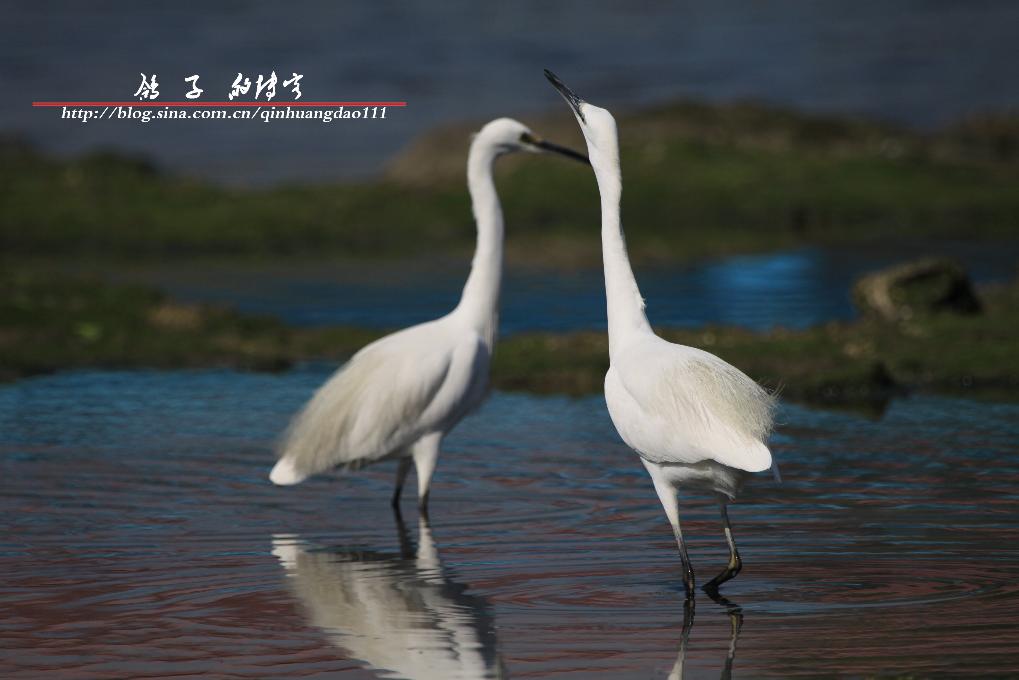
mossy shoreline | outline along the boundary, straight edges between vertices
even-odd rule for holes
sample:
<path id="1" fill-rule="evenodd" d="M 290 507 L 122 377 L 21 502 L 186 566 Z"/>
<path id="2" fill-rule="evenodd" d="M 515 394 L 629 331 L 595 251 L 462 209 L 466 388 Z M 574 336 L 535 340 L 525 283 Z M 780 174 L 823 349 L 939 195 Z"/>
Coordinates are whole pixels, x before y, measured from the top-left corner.
<path id="1" fill-rule="evenodd" d="M 113 284 L 93 277 L 21 270 L 0 274 L 0 380 L 12 380 L 71 368 L 149 368 L 226 367 L 248 370 L 284 370 L 301 361 L 322 360 L 339 363 L 383 331 L 349 327 L 293 328 L 271 318 L 246 315 L 215 306 L 179 304 L 146 286 Z M 665 338 L 717 353 L 790 401 L 837 408 L 870 408 L 913 390 L 1013 401 L 1019 399 L 1019 282 L 983 290 L 985 313 L 978 316 L 936 315 L 893 325 L 873 320 L 827 324 L 802 331 L 776 330 L 762 333 L 718 325 L 692 330 L 660 329 Z M 493 368 L 493 386 L 497 389 L 575 395 L 599 393 L 608 364 L 607 337 L 601 332 L 519 333 L 500 340 Z"/>
<path id="2" fill-rule="evenodd" d="M 926 134 L 846 117 L 810 115 L 754 104 L 712 105 L 684 102 L 619 117 L 625 185 L 622 214 L 634 260 L 667 262 L 696 257 L 778 249 L 807 244 L 875 242 L 889 238 L 1016 238 L 1019 222 L 1019 116 L 985 117 Z M 164 173 L 145 160 L 107 152 L 66 159 L 47 156 L 23 141 L 0 138 L 0 250 L 9 258 L 44 257 L 69 261 L 85 257 L 166 259 L 324 256 L 403 257 L 425 251 L 433 254 L 470 252 L 475 233 L 462 170 L 470 134 L 483 120 L 435 130 L 424 135 L 390 163 L 387 173 L 370 181 L 241 189 Z M 521 260 L 594 264 L 599 257 L 597 188 L 589 168 L 557 158 L 524 154 L 499 161 L 498 184 L 506 215 L 509 254 L 525 253 Z M 524 118 L 538 133 L 565 144 L 584 147 L 575 123 L 563 112 L 556 116 Z"/>

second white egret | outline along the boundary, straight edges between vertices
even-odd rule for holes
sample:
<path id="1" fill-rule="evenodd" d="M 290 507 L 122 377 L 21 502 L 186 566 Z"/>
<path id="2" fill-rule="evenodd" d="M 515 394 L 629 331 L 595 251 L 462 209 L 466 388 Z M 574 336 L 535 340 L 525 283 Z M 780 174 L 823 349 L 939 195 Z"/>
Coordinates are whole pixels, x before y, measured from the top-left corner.
<path id="1" fill-rule="evenodd" d="M 385 459 L 398 459 L 396 486 L 392 501 L 396 505 L 412 461 L 416 468 L 419 508 L 426 512 L 430 482 L 439 454 L 442 438 L 468 413 L 480 404 L 487 391 L 489 367 L 496 339 L 503 256 L 504 221 L 492 174 L 496 158 L 516 151 L 555 152 L 587 163 L 586 156 L 543 140 L 518 121 L 502 117 L 485 125 L 474 137 L 468 154 L 467 179 L 477 230 L 476 250 L 459 305 L 448 315 L 386 336 L 361 349 L 318 390 L 287 430 L 278 460 L 269 477 L 277 485 L 294 485 L 315 474 L 336 468 L 350 471 Z"/>

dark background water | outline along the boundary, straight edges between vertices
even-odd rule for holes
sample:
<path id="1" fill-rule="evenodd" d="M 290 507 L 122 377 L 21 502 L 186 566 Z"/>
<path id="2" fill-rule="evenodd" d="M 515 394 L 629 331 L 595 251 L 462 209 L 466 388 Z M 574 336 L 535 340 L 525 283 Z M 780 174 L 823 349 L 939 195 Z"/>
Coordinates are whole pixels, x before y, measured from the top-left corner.
<path id="1" fill-rule="evenodd" d="M 859 275 L 905 260 L 928 255 L 950 256 L 962 262 L 978 283 L 1009 280 L 1017 274 L 1016 243 L 953 243 L 883 244 L 879 247 L 812 248 L 775 253 L 730 257 L 678 266 L 636 267 L 636 275 L 648 303 L 648 316 L 656 325 L 690 327 L 714 322 L 762 330 L 775 327 L 802 328 L 832 320 L 854 317 L 850 288 Z M 347 324 L 377 328 L 397 328 L 440 317 L 457 305 L 469 265 L 463 261 L 445 261 L 388 263 L 317 262 L 306 266 L 201 265 L 148 268 L 125 276 L 157 284 L 179 299 L 228 305 L 247 312 L 272 315 L 295 325 Z M 600 269 L 562 270 L 509 268 L 504 282 L 500 321 L 503 334 L 532 330 L 559 331 L 606 328 L 603 274 Z"/>
<path id="2" fill-rule="evenodd" d="M 417 133 L 453 120 L 529 114 L 562 108 L 540 74 L 546 66 L 558 71 L 580 92 L 614 109 L 630 109 L 685 97 L 721 100 L 755 98 L 813 111 L 861 113 L 926 128 L 976 112 L 1015 108 L 1019 102 L 1013 69 L 1019 60 L 1019 5 L 1009 0 L 962 2 L 907 0 L 897 2 L 825 0 L 819 2 L 727 0 L 712 3 L 583 1 L 481 4 L 464 0 L 433 2 L 221 2 L 195 6 L 186 3 L 110 0 L 99 3 L 34 2 L 6 3 L 0 29 L 0 81 L 3 130 L 25 132 L 52 151 L 69 154 L 106 145 L 143 152 L 178 171 L 242 183 L 349 177 L 374 172 Z M 188 87 L 182 79 L 198 72 L 204 100 L 222 100 L 238 71 L 254 77 L 275 70 L 278 74 L 303 73 L 304 100 L 406 100 L 410 106 L 381 121 L 323 124 L 315 121 L 235 124 L 229 121 L 170 121 L 141 123 L 60 120 L 58 110 L 29 108 L 32 100 L 129 100 L 140 82 L 140 72 L 159 74 L 163 100 L 180 100 Z"/>
<path id="3" fill-rule="evenodd" d="M 298 488 L 276 489 L 267 480 L 272 442 L 291 414 L 327 375 L 329 367 L 311 367 L 279 376 L 225 372 L 76 372 L 0 386 L 0 508 L 6 523 L 0 546 L 1 674 L 5 677 L 117 678 L 215 675 L 234 677 L 482 677 L 502 667 L 510 677 L 666 678 L 681 660 L 686 677 L 719 677 L 735 643 L 732 667 L 738 677 L 1019 674 L 1019 528 L 1018 407 L 929 397 L 894 402 L 881 421 L 784 405 L 773 445 L 786 481 L 779 487 L 766 475 L 757 475 L 730 513 L 746 567 L 725 589 L 728 607 L 700 596 L 689 640 L 682 646 L 684 616 L 678 561 L 668 525 L 638 459 L 615 436 L 601 397 L 577 400 L 498 393 L 450 436 L 433 485 L 432 528 L 420 527 L 409 501 L 403 541 L 387 504 L 394 471 L 386 464 L 347 479 L 315 479 Z M 724 542 L 710 498 L 683 497 L 684 528 L 701 582 L 725 562 Z"/>

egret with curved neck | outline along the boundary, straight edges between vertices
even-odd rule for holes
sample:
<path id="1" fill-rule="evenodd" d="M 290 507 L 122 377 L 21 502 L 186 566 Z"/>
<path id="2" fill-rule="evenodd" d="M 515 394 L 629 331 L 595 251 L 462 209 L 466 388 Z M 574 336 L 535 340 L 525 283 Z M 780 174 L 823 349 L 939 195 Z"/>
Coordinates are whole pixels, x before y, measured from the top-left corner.
<path id="1" fill-rule="evenodd" d="M 449 315 L 386 336 L 361 349 L 317 391 L 287 429 L 270 480 L 279 485 L 294 485 L 312 475 L 335 468 L 350 471 L 381 460 L 398 458 L 396 488 L 391 502 L 397 507 L 406 476 L 412 463 L 416 466 L 419 509 L 427 511 L 430 482 L 439 454 L 442 438 L 468 413 L 481 403 L 487 389 L 490 363 L 496 341 L 503 254 L 503 217 L 493 178 L 494 161 L 506 154 L 521 151 L 558 153 L 587 163 L 587 157 L 539 138 L 525 126 L 512 119 L 500 118 L 485 125 L 473 138 L 468 157 L 467 178 L 477 230 L 477 243 L 470 273 L 458 305 Z"/>
<path id="2" fill-rule="evenodd" d="M 774 398 L 741 371 L 706 351 L 668 342 L 655 335 L 645 315 L 644 306 L 628 257 L 620 217 L 622 183 L 616 123 L 610 112 L 582 100 L 549 71 L 544 72 L 570 106 L 584 135 L 601 196 L 603 258 L 607 305 L 610 364 L 605 380 L 605 398 L 613 422 L 622 439 L 640 455 L 673 529 L 683 566 L 683 578 L 688 598 L 694 594 L 694 573 L 681 532 L 677 494 L 679 488 L 708 489 L 717 495 L 730 557 L 726 568 L 703 587 L 715 595 L 719 585 L 738 574 L 743 564 L 733 539 L 727 511 L 728 502 L 733 500 L 748 473 L 766 470 L 774 465 L 766 442 L 773 423 Z"/>

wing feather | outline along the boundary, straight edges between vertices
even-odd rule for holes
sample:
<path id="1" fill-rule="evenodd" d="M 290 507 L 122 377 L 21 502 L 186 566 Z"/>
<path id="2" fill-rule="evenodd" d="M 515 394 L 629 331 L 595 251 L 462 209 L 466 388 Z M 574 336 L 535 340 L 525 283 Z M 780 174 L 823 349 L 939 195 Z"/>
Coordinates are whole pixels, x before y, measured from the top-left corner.
<path id="1" fill-rule="evenodd" d="M 614 361 L 606 381 L 606 395 L 613 420 L 624 439 L 646 459 L 658 463 L 694 463 L 709 459 L 747 472 L 768 469 L 772 462 L 766 443 L 772 427 L 775 398 L 739 370 L 710 353 L 654 338 L 638 344 Z"/>
<path id="2" fill-rule="evenodd" d="M 284 436 L 280 452 L 281 462 L 286 461 L 298 480 L 335 467 L 356 468 L 381 459 L 411 443 L 423 433 L 422 416 L 445 382 L 453 359 L 453 353 L 445 343 L 432 341 L 438 329 L 422 326 L 405 330 L 377 341 L 358 352 L 321 387 L 293 421 Z"/>

